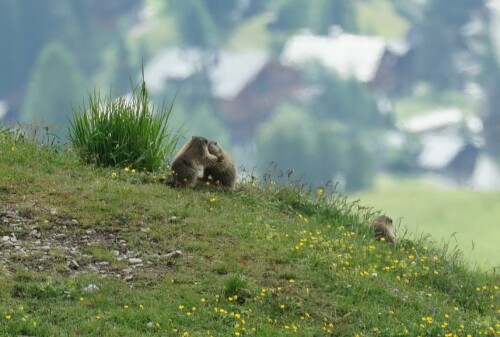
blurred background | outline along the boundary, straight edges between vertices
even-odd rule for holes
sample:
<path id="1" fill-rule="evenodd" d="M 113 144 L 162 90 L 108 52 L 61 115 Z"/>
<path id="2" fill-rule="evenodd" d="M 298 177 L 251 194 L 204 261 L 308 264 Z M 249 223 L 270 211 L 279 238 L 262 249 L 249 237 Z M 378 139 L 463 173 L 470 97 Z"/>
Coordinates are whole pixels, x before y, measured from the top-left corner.
<path id="1" fill-rule="evenodd" d="M 399 232 L 414 237 L 430 232 L 434 239 L 448 243 L 451 250 L 460 247 L 471 264 L 487 270 L 500 266 L 500 28 L 500 0 L 404 0 L 133 0 L 0 0 L 0 119 L 4 125 L 29 124 L 63 130 L 71 115 L 71 106 L 82 106 L 88 92 L 98 89 L 112 97 L 124 95 L 140 80 L 142 65 L 150 96 L 156 105 L 170 105 L 175 100 L 171 121 L 173 131 L 184 125 L 186 136 L 197 134 L 217 140 L 234 155 L 237 164 L 261 175 L 271 170 L 277 178 L 290 176 L 314 187 L 332 182 L 339 191 L 400 221 Z M 57 134 L 64 143 L 64 131 Z"/>

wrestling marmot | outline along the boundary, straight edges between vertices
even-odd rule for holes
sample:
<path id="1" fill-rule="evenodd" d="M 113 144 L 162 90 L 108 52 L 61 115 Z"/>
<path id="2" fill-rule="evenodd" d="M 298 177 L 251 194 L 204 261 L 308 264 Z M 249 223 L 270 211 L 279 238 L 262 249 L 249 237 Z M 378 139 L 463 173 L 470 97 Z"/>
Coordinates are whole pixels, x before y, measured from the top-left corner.
<path id="1" fill-rule="evenodd" d="M 206 138 L 199 136 L 193 136 L 178 152 L 174 158 L 171 166 L 172 172 L 172 179 L 168 182 L 174 186 L 184 186 L 193 187 L 196 185 L 198 173 L 198 166 L 202 166 L 204 167 L 216 165 L 218 161 L 218 157 L 215 155 L 210 153 L 208 149 L 208 141 Z"/>
<path id="2" fill-rule="evenodd" d="M 226 187 L 231 190 L 235 190 L 236 174 L 236 170 L 234 162 L 230 154 L 224 150 L 218 145 L 216 141 L 210 141 L 208 145 L 208 151 L 212 154 L 216 156 L 218 160 L 204 167 L 203 178 L 204 181 L 209 181 L 210 176 L 214 182 L 218 183 L 222 186 Z"/>
<path id="3" fill-rule="evenodd" d="M 395 244 L 395 236 L 392 223 L 392 219 L 384 215 L 381 215 L 377 217 L 372 225 L 372 228 L 376 239 L 380 241 L 383 237 L 383 240 L 392 244 Z"/>

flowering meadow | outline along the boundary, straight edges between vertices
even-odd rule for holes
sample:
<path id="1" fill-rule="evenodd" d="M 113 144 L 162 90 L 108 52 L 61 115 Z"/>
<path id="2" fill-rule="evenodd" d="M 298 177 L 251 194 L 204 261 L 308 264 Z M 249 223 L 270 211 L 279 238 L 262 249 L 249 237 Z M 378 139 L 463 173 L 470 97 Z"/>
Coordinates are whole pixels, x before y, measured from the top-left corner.
<path id="1" fill-rule="evenodd" d="M 397 245 L 375 241 L 368 225 L 377 214 L 376 210 L 349 200 L 327 187 L 312 191 L 295 183 L 279 186 L 270 180 L 263 184 L 244 178 L 233 193 L 205 183 L 193 189 L 173 189 L 163 184 L 165 172 L 147 173 L 133 167 L 105 168 L 83 165 L 69 149 L 38 146 L 28 141 L 3 135 L 0 143 L 0 336 L 350 336 L 451 336 L 500 336 L 500 280 L 498 274 L 470 271 L 459 252 L 426 239 L 410 240 L 396 227 Z"/>

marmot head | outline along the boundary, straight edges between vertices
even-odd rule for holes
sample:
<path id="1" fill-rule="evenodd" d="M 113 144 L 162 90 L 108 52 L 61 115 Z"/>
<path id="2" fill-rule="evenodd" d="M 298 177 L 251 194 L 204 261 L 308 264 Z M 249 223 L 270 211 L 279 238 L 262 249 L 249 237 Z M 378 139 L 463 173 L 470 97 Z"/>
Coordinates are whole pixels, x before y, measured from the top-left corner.
<path id="1" fill-rule="evenodd" d="M 218 156 L 221 154 L 222 154 L 222 148 L 218 145 L 217 141 L 209 141 L 208 144 L 208 149 L 211 154 Z"/>
<path id="2" fill-rule="evenodd" d="M 393 223 L 392 219 L 384 215 L 381 215 L 377 217 L 375 221 L 375 224 L 384 224 L 392 227 L 392 223 Z"/>
<path id="3" fill-rule="evenodd" d="M 204 138 L 206 137 L 198 136 L 192 136 L 191 140 L 190 142 L 195 145 L 199 145 L 201 146 L 208 145 L 208 139 Z"/>

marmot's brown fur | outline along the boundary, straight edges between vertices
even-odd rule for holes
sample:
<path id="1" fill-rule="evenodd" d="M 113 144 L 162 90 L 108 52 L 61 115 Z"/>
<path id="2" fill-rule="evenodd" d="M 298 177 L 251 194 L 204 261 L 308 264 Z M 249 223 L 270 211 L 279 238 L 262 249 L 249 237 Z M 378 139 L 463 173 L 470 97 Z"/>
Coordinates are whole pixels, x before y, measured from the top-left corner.
<path id="1" fill-rule="evenodd" d="M 231 190 L 235 190 L 236 174 L 236 170 L 234 162 L 230 154 L 220 147 L 216 141 L 210 141 L 208 145 L 208 149 L 210 153 L 214 155 L 218 158 L 217 162 L 211 164 L 204 167 L 203 178 L 204 181 L 209 181 L 209 176 L 216 183 Z"/>
<path id="2" fill-rule="evenodd" d="M 213 166 L 218 160 L 218 156 L 211 154 L 208 150 L 208 141 L 206 138 L 199 136 L 193 136 L 178 152 L 174 158 L 171 166 L 172 174 L 172 178 L 170 181 L 171 185 L 176 186 L 184 186 L 193 187 L 196 185 L 198 173 L 198 166 L 204 166 L 202 167 Z"/>
<path id="3" fill-rule="evenodd" d="M 375 220 L 372 226 L 373 231 L 376 239 L 379 240 L 383 240 L 389 243 L 395 244 L 395 236 L 392 223 L 392 219 L 384 215 L 379 215 Z"/>

